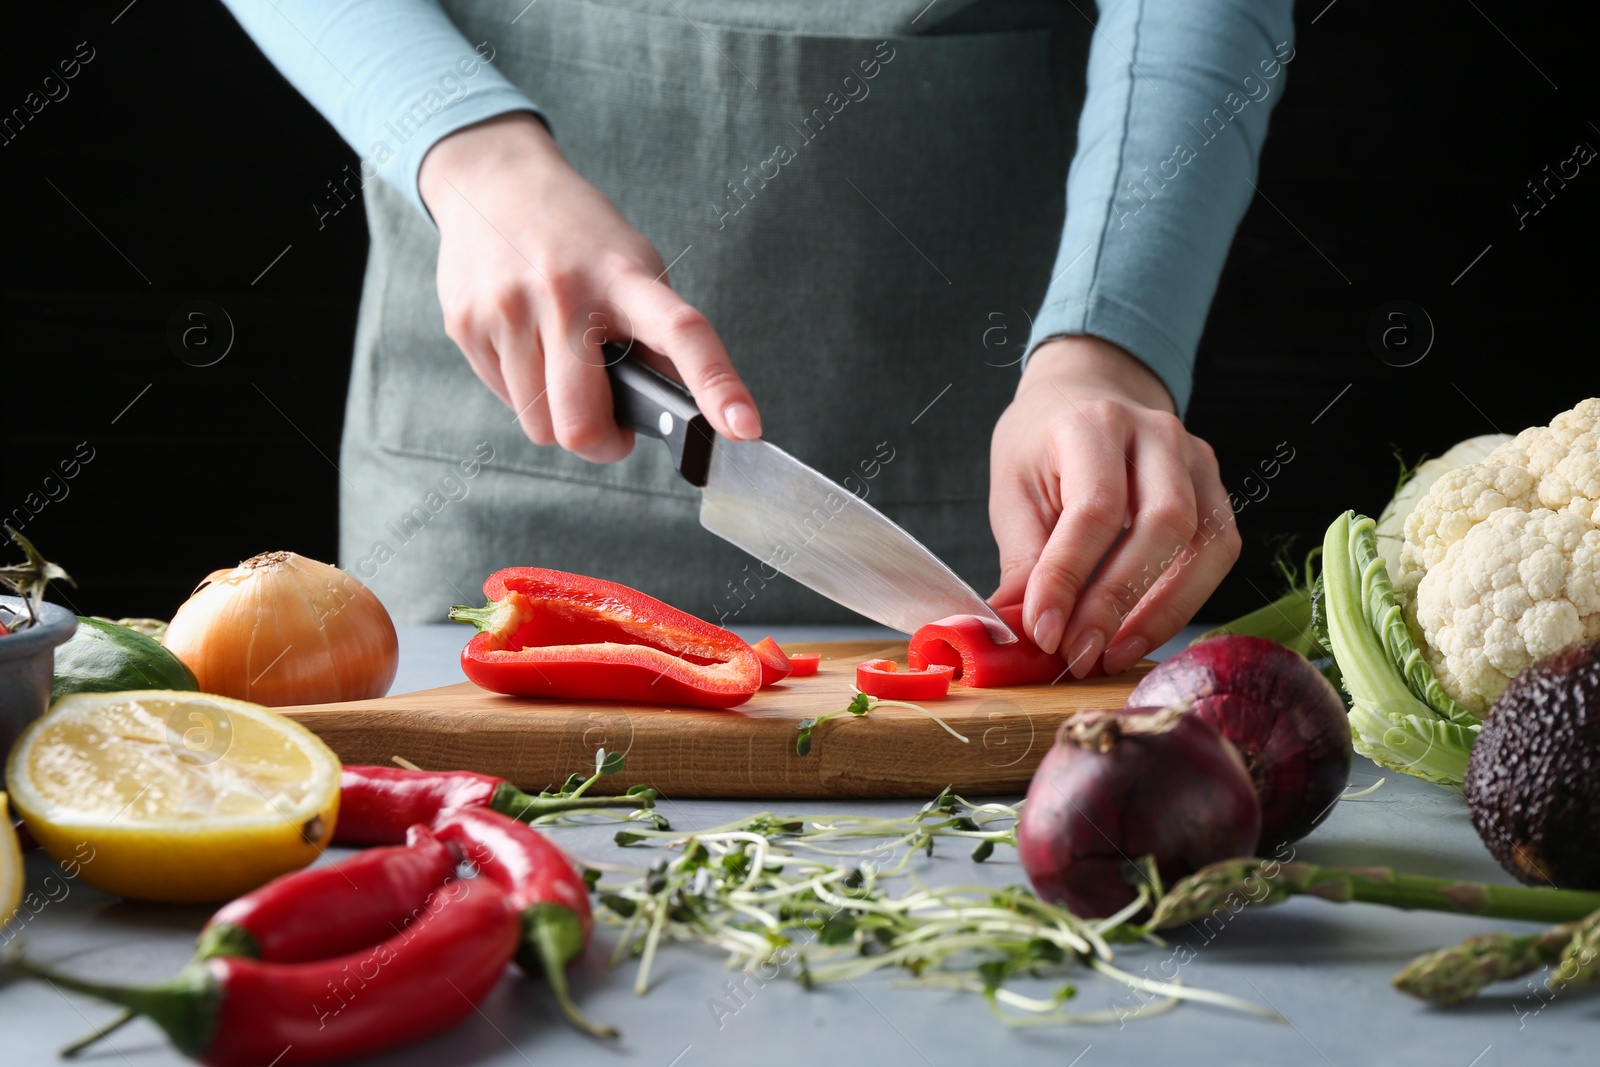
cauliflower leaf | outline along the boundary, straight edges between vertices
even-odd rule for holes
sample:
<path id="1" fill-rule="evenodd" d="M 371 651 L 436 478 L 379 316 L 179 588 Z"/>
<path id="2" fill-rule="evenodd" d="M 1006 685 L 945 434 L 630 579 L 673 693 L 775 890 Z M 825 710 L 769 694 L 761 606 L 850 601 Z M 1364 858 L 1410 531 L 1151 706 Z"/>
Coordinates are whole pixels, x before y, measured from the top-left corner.
<path id="1" fill-rule="evenodd" d="M 1331 650 L 1341 669 L 1343 687 L 1351 699 L 1349 715 L 1354 749 L 1379 764 L 1447 787 L 1460 788 L 1478 727 L 1475 719 L 1446 695 L 1408 631 L 1377 547 L 1374 519 L 1346 511 L 1327 529 L 1322 556 L 1322 608 Z"/>

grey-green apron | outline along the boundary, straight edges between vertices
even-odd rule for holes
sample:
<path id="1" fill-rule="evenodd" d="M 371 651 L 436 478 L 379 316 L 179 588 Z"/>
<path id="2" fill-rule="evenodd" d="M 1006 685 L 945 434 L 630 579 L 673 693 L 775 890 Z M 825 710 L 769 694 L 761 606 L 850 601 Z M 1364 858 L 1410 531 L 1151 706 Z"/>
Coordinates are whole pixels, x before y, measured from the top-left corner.
<path id="1" fill-rule="evenodd" d="M 986 595 L 998 580 L 997 556 L 987 517 L 990 430 L 1015 389 L 1018 362 L 1058 244 L 1089 28 L 1071 6 L 1029 2 L 927 5 L 927 0 L 763 4 L 725 0 L 540 1 L 518 12 L 521 0 L 446 0 L 445 7 L 470 40 L 546 111 L 565 155 L 662 253 L 676 290 L 711 319 L 758 402 L 767 439 L 831 476 L 902 524 Z M 483 577 L 502 566 L 544 566 L 616 579 L 722 625 L 862 621 L 699 528 L 697 491 L 678 478 L 661 443 L 642 438 L 626 461 L 601 466 L 529 441 L 445 335 L 434 283 L 438 235 L 395 191 L 376 181 L 366 188 L 371 241 L 342 450 L 341 565 L 369 584 L 401 622 L 439 621 L 451 603 L 480 602 Z"/>

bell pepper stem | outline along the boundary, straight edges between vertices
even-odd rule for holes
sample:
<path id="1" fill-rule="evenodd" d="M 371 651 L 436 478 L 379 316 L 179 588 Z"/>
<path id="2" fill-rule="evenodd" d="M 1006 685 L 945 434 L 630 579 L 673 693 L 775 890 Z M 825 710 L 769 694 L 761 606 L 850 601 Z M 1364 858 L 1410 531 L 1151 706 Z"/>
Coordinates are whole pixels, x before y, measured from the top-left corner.
<path id="1" fill-rule="evenodd" d="M 491 602 L 482 607 L 473 607 L 465 605 L 454 605 L 448 613 L 448 620 L 472 624 L 479 632 L 495 629 L 503 610 Z"/>
<path id="2" fill-rule="evenodd" d="M 74 1058 L 83 1051 L 133 1020 L 139 1013 L 130 1008 L 123 1008 L 117 1015 L 91 1032 L 63 1047 L 57 1052 L 62 1059 Z"/>
<path id="3" fill-rule="evenodd" d="M 49 983 L 54 987 L 80 993 L 120 1005 L 135 1015 L 144 1015 L 166 1032 L 173 1045 L 186 1055 L 197 1056 L 209 1046 L 217 1019 L 220 991 L 205 965 L 191 965 L 167 982 L 141 987 L 117 986 L 74 977 L 34 963 L 25 957 L 16 945 L 5 954 L 5 961 L 22 973 Z M 97 1041 L 109 1028 L 92 1037 Z"/>
<path id="4" fill-rule="evenodd" d="M 579 1030 L 601 1039 L 615 1039 L 619 1034 L 615 1027 L 596 1023 L 583 1015 L 571 998 L 564 971 L 565 964 L 583 951 L 583 939 L 576 915 L 566 907 L 551 902 L 530 905 L 523 913 L 523 948 L 519 953 L 519 961 L 530 972 L 528 955 L 536 956 L 537 967 L 545 976 L 564 1018 Z"/>

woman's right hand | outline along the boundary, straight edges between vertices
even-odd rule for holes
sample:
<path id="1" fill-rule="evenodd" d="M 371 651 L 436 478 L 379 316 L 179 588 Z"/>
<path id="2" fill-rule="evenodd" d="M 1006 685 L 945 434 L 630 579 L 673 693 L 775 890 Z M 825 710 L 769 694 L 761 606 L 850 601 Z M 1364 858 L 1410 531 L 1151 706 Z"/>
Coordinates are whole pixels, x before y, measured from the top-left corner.
<path id="1" fill-rule="evenodd" d="M 441 233 L 436 283 L 448 336 L 459 346 L 480 379 L 513 410 L 525 434 L 538 445 L 556 444 L 593 462 L 623 459 L 632 449 L 633 433 L 616 425 L 601 341 L 632 338 L 646 361 L 681 378 L 716 431 L 735 440 L 760 437 L 761 425 L 754 402 L 708 319 L 669 288 L 660 254 L 605 197 L 570 166 L 539 119 L 526 112 L 495 117 L 446 136 L 427 153 L 418 176 L 421 194 Z"/>

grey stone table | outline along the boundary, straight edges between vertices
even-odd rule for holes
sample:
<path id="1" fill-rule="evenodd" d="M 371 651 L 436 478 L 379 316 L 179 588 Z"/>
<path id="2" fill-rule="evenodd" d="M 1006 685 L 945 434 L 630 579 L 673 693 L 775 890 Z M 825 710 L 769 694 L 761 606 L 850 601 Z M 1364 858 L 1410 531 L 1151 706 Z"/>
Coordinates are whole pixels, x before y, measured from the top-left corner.
<path id="1" fill-rule="evenodd" d="M 1190 1064 L 1487 1067 L 1599 1063 L 1600 996 L 1552 995 L 1537 981 L 1502 985 L 1476 1003 L 1450 1010 L 1432 1009 L 1391 990 L 1388 979 L 1412 956 L 1486 930 L 1529 926 L 1298 899 L 1273 910 L 1243 913 L 1218 931 L 1179 930 L 1169 950 L 1137 945 L 1120 950 L 1121 966 L 1158 973 L 1181 943 L 1184 982 L 1270 1004 L 1289 1019 L 1287 1026 L 1191 1003 L 1156 1018 L 1073 1029 L 1007 1030 L 970 995 L 895 988 L 886 974 L 812 992 L 782 978 L 733 994 L 719 957 L 685 946 L 667 946 L 657 958 L 653 987 L 642 999 L 632 995 L 632 966 L 608 972 L 609 929 L 573 973 L 576 994 L 591 1016 L 621 1025 L 623 1038 L 610 1048 L 570 1031 L 553 1012 L 542 983 L 507 978 L 469 1019 L 449 1034 L 366 1063 L 389 1065 L 476 1065 L 637 1064 L 646 1067 L 778 1067 L 789 1064 L 1028 1065 Z M 54 875 L 53 900 L 25 922 L 22 933 L 33 956 L 104 980 L 153 981 L 173 974 L 186 960 L 208 909 L 130 904 L 73 883 L 41 854 L 27 859 L 30 887 Z M 1392 864 L 1417 873 L 1507 882 L 1479 843 L 1459 797 L 1391 774 L 1385 786 L 1366 798 L 1344 802 L 1300 849 L 1301 857 L 1329 864 Z M 112 1010 L 91 1000 L 0 974 L 0 1065 L 56 1063 L 55 1049 L 109 1017 Z M 458 681 L 459 628 L 417 627 L 402 630 L 403 666 L 396 693 Z M 1025 879 L 1009 848 L 980 866 L 952 847 L 914 861 L 911 869 L 928 882 L 1017 883 Z M 139 1020 L 78 1062 L 137 1067 L 184 1063 L 149 1023 Z M 757 802 L 666 799 L 660 807 L 678 830 L 712 826 L 770 806 Z M 611 827 L 553 830 L 575 856 L 625 864 L 636 857 L 610 843 Z M 1123 989 L 1086 974 L 1078 984 L 1080 1009 L 1133 1009 L 1138 1001 Z M 773 806 L 789 814 L 845 810 L 909 815 L 912 802 L 800 802 Z M 778 630 L 779 641 L 879 636 L 885 630 Z M 1374 765 L 1358 759 L 1352 785 L 1365 787 L 1380 776 Z"/>

